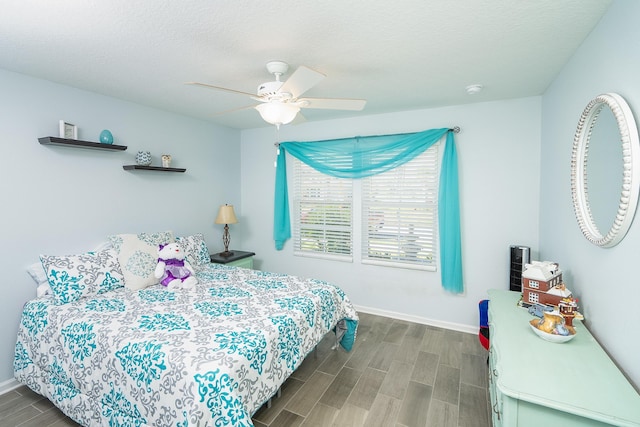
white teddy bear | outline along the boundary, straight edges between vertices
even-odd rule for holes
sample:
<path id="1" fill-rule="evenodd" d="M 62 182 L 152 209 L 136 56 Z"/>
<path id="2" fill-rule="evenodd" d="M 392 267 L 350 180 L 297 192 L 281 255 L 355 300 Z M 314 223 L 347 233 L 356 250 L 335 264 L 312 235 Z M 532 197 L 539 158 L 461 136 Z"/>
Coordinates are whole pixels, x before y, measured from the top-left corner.
<path id="1" fill-rule="evenodd" d="M 161 284 L 165 286 L 170 290 L 175 288 L 190 289 L 194 287 L 198 282 L 195 276 L 195 272 L 191 265 L 185 258 L 184 250 L 176 243 L 170 243 L 165 245 L 160 245 L 158 251 L 158 263 L 155 269 L 154 274 Z"/>

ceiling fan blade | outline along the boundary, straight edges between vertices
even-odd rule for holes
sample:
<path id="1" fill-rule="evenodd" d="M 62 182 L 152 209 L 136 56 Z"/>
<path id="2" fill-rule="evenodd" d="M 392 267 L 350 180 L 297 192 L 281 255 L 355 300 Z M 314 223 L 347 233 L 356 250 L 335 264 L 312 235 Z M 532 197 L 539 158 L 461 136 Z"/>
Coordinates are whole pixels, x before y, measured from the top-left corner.
<path id="1" fill-rule="evenodd" d="M 306 122 L 306 117 L 300 112 L 298 112 L 296 116 L 292 122 L 289 124 L 296 125 Z"/>
<path id="2" fill-rule="evenodd" d="M 255 96 L 255 94 L 236 90 L 222 87 L 220 87 L 208 84 L 196 82 L 184 82 L 186 83 L 184 84 L 197 86 L 206 88 L 211 89 L 219 90 L 242 95 L 253 97 Z"/>
<path id="3" fill-rule="evenodd" d="M 235 112 L 251 109 L 255 108 L 255 105 L 249 105 L 241 107 L 227 110 L 226 110 L 214 113 L 213 112 L 213 116 L 217 116 Z"/>
<path id="4" fill-rule="evenodd" d="M 325 98 L 300 98 L 297 102 L 301 108 L 324 109 L 350 110 L 359 111 L 363 109 L 366 103 L 366 100 L 358 99 L 347 99 Z"/>
<path id="5" fill-rule="evenodd" d="M 326 77 L 326 76 L 305 66 L 299 66 L 296 70 L 283 84 L 279 89 L 278 92 L 283 93 L 290 93 L 292 98 L 296 98 L 317 84 Z"/>

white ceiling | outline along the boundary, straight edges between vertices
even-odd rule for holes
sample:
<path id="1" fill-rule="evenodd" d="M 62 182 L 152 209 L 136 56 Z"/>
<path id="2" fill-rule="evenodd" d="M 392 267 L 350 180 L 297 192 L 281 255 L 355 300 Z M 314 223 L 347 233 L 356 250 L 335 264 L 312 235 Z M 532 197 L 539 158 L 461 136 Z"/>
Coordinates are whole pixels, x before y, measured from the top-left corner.
<path id="1" fill-rule="evenodd" d="M 368 100 L 364 111 L 302 110 L 308 121 L 541 95 L 608 8 L 610 0 L 333 0 L 313 1 L 279 0 L 3 0 L 0 15 L 0 68 L 21 73 L 241 129 L 266 126 L 254 109 L 219 115 L 215 113 L 252 104 L 252 100 L 241 95 L 184 85 L 188 81 L 198 81 L 254 94 L 259 84 L 273 79 L 264 66 L 269 60 L 281 60 L 290 64 L 290 73 L 303 64 L 328 76 L 304 95 L 311 97 L 360 98 Z M 466 95 L 465 86 L 480 83 L 485 90 L 473 96 Z"/>

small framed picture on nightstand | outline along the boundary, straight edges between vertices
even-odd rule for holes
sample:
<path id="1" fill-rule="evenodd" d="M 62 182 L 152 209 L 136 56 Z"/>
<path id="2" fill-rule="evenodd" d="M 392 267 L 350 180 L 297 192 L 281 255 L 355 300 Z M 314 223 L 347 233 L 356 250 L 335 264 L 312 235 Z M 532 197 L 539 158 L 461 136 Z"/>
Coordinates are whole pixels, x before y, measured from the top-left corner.
<path id="1" fill-rule="evenodd" d="M 73 124 L 65 122 L 64 120 L 60 120 L 59 124 L 59 128 L 60 138 L 71 139 L 77 139 L 78 137 L 77 126 Z"/>

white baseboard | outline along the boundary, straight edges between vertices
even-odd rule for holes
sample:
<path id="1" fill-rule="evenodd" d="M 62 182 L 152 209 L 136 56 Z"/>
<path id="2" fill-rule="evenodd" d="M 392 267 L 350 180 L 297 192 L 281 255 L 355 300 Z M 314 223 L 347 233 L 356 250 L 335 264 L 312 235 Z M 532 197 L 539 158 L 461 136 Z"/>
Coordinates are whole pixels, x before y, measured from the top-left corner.
<path id="1" fill-rule="evenodd" d="M 14 389 L 19 387 L 21 385 L 18 381 L 14 379 L 11 379 L 0 383 L 0 395 L 4 394 Z"/>
<path id="2" fill-rule="evenodd" d="M 467 333 L 474 334 L 478 334 L 478 326 L 473 326 L 448 322 L 425 318 L 417 316 L 374 308 L 354 305 L 357 311 L 375 315 L 422 324 Z"/>

